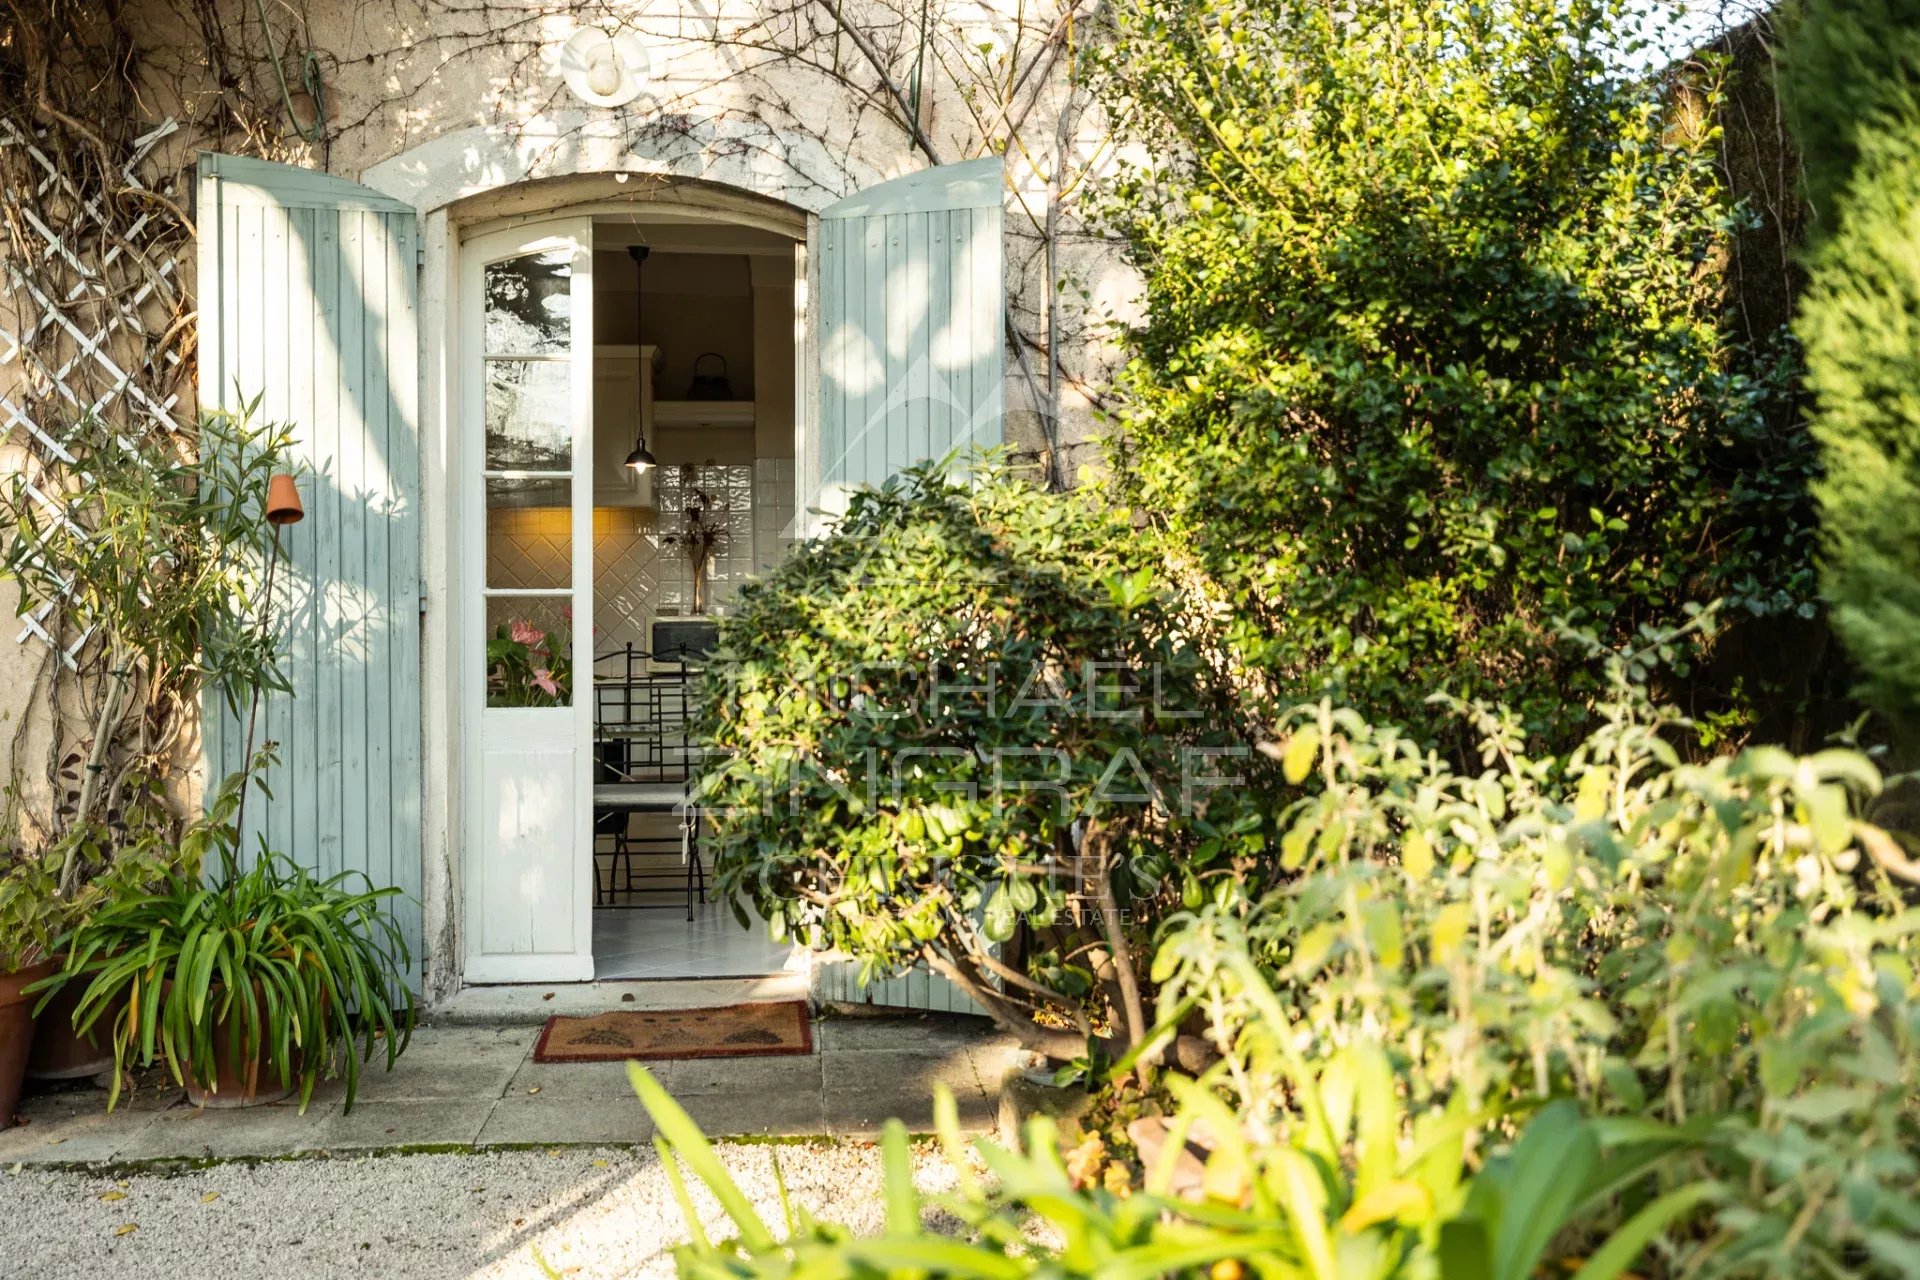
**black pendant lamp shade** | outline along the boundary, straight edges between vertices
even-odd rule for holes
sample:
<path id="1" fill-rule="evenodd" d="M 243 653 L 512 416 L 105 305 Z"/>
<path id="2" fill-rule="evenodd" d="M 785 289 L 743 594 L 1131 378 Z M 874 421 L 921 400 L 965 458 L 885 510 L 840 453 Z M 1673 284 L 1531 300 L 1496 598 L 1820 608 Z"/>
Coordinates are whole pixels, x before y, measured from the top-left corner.
<path id="1" fill-rule="evenodd" d="M 627 248 L 636 265 L 636 344 L 644 348 L 643 324 L 644 316 L 644 264 L 650 253 L 650 247 L 643 245 L 632 245 Z M 647 446 L 643 429 L 637 433 L 635 445 L 623 464 L 637 475 L 644 474 L 656 464 L 656 459 Z"/>

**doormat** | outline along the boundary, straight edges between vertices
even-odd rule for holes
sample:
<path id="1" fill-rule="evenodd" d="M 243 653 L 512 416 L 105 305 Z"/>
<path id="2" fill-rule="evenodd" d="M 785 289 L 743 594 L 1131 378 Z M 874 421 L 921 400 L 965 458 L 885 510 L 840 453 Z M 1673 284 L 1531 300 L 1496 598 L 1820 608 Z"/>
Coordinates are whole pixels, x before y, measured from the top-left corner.
<path id="1" fill-rule="evenodd" d="M 806 1001 L 738 1003 L 722 1007 L 672 1010 L 617 1010 L 586 1017 L 556 1015 L 548 1019 L 535 1046 L 534 1060 L 541 1063 L 627 1060 L 662 1060 L 809 1054 L 813 1051 Z"/>

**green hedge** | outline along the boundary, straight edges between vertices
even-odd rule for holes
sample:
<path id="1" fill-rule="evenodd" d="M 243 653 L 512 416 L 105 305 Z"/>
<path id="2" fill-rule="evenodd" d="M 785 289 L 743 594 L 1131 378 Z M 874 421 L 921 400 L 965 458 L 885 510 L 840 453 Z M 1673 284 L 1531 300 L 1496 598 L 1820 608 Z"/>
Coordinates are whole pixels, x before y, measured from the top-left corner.
<path id="1" fill-rule="evenodd" d="M 1825 474 L 1815 490 L 1821 517 L 1822 583 L 1837 631 L 1861 673 L 1865 699 L 1909 730 L 1920 723 L 1920 212 L 1920 5 L 1899 0 L 1820 0 L 1797 9 L 1786 48 L 1786 95 L 1817 215 L 1808 294 L 1796 327 L 1805 346 L 1815 434 L 1821 446 Z"/>

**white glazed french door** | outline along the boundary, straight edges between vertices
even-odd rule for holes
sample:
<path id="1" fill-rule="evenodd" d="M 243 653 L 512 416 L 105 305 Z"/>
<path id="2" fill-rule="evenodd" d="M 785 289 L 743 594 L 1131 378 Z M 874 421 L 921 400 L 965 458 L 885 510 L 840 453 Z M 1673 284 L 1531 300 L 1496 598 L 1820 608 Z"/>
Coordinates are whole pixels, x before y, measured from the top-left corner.
<path id="1" fill-rule="evenodd" d="M 591 914 L 592 484 L 592 249 L 590 220 L 580 217 L 539 222 L 472 238 L 460 250 L 462 520 L 463 622 L 459 637 L 466 741 L 463 869 L 465 980 L 472 983 L 590 980 L 593 975 Z"/>

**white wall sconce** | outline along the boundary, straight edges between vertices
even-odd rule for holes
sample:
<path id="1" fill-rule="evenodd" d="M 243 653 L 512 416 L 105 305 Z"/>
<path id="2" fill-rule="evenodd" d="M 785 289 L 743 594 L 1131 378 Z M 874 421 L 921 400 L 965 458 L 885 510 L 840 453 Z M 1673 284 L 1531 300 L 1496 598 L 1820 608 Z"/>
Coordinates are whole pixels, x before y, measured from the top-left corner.
<path id="1" fill-rule="evenodd" d="M 647 54 L 638 37 L 628 30 L 614 34 L 595 27 L 583 27 L 572 34 L 558 49 L 559 71 L 572 92 L 590 105 L 609 108 L 624 106 L 639 96 L 650 78 Z"/>

